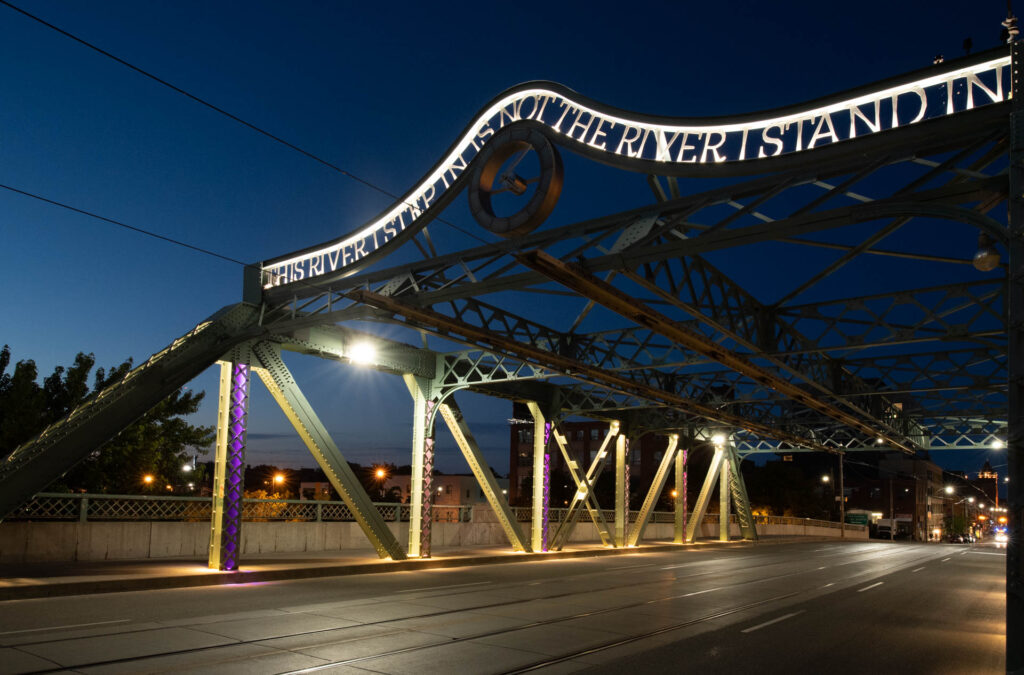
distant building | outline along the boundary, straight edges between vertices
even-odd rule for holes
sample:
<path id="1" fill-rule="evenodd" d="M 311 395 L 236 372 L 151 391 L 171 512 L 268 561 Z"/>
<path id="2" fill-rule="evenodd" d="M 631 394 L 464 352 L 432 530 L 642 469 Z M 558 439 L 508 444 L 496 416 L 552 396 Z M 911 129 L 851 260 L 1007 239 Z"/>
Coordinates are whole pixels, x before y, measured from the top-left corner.
<path id="1" fill-rule="evenodd" d="M 432 478 L 431 493 L 436 505 L 455 506 L 473 505 L 487 502 L 484 493 L 473 474 L 435 474 Z M 408 503 L 411 492 L 411 476 L 407 474 L 397 474 L 388 478 L 384 483 L 385 494 L 393 488 L 397 488 L 401 491 L 403 503 Z M 505 478 L 495 478 L 499 488 L 505 495 L 508 491 L 509 481 Z"/>
<path id="2" fill-rule="evenodd" d="M 971 481 L 971 484 L 978 488 L 982 492 L 998 507 L 999 505 L 998 491 L 999 487 L 999 478 L 998 473 L 994 471 L 987 459 L 978 475 L 977 479 Z"/>
<path id="3" fill-rule="evenodd" d="M 510 503 L 525 503 L 530 499 L 533 465 L 533 422 L 525 405 L 516 402 L 513 406 L 513 417 L 510 421 L 510 461 L 508 482 Z M 559 429 L 565 436 L 570 457 L 575 460 L 584 474 L 594 459 L 609 432 L 608 421 L 586 420 L 560 423 Z M 652 480 L 667 447 L 665 435 L 647 434 L 629 448 L 628 462 L 630 472 L 631 494 L 645 493 Z M 552 475 L 565 470 L 565 462 L 553 439 L 549 448 Z M 613 474 L 614 460 L 613 456 L 606 460 L 604 472 Z M 574 493 L 575 487 L 570 485 L 569 491 Z"/>

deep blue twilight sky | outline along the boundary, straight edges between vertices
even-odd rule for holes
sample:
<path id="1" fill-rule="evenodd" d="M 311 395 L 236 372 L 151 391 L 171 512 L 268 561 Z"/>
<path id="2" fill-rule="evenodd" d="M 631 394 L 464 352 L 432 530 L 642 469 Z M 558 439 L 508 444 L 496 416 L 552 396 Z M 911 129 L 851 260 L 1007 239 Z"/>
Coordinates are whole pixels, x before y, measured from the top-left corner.
<path id="1" fill-rule="evenodd" d="M 442 3 L 265 2 L 18 0 L 24 9 L 394 193 L 402 193 L 424 173 L 482 105 L 507 87 L 532 79 L 555 80 L 609 105 L 645 112 L 681 116 L 724 115 L 795 103 L 928 65 L 935 54 L 962 55 L 962 39 L 972 36 L 976 51 L 996 46 L 1005 7 L 1003 0 L 833 3 L 812 2 Z M 331 238 L 356 226 L 389 204 L 389 199 L 239 125 L 0 5 L 0 182 L 246 261 L 261 260 Z M 240 267 L 0 190 L 0 281 L 5 289 L 0 342 L 10 344 L 15 359 L 34 358 L 45 375 L 81 351 L 94 352 L 100 365 L 111 366 L 130 356 L 140 363 L 217 309 L 240 299 Z M 349 460 L 408 462 L 411 402 L 399 378 L 293 357 L 288 362 Z M 601 183 L 575 180 L 567 167 L 566 192 L 552 219 L 559 224 L 651 202 L 643 177 L 605 171 L 615 189 L 593 189 Z M 311 467 L 312 461 L 264 392 L 255 386 L 248 462 Z M 492 465 L 507 472 L 509 403 L 479 398 L 463 405 Z M 209 394 L 196 422 L 215 423 L 216 369 L 212 368 L 190 385 Z M 465 471 L 452 443 L 442 435 L 438 468 Z M 445 218 L 478 232 L 462 197 L 449 209 Z M 950 468 L 977 469 L 986 453 L 941 459 Z M 1006 463 L 993 451 L 993 465 Z"/>

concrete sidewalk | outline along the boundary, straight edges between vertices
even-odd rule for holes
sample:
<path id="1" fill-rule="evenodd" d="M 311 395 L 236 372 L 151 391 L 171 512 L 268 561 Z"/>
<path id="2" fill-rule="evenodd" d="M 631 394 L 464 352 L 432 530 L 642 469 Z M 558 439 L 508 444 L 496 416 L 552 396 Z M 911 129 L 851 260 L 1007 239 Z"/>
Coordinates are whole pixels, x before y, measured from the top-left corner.
<path id="1" fill-rule="evenodd" d="M 195 559 L 130 560 L 94 562 L 26 563 L 0 563 L 0 601 L 58 596 L 250 583 L 413 570 L 615 555 L 699 548 L 717 548 L 751 546 L 756 544 L 740 540 L 725 543 L 714 540 L 702 540 L 696 543 L 680 545 L 665 541 L 653 541 L 636 548 L 605 548 L 599 544 L 576 544 L 571 550 L 543 553 L 518 553 L 500 547 L 434 547 L 432 557 L 399 561 L 381 560 L 371 550 L 365 553 L 339 552 L 309 552 L 267 555 L 241 561 L 239 571 L 229 572 L 207 569 L 205 560 Z M 817 540 L 809 537 L 763 537 L 758 544 Z"/>

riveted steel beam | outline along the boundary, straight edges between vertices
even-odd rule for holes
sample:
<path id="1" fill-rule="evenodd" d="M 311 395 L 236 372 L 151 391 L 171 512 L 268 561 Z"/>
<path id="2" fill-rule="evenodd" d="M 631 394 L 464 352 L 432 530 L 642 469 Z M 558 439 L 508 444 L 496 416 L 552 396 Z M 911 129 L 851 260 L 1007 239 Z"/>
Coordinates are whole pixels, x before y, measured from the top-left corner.
<path id="1" fill-rule="evenodd" d="M 349 508 L 360 527 L 380 557 L 395 560 L 405 560 L 406 556 L 400 545 L 307 400 L 279 355 L 278 346 L 268 342 L 254 344 L 252 349 L 255 359 L 260 365 L 253 368 L 295 429 L 341 498 Z"/>
<path id="2" fill-rule="evenodd" d="M 637 546 L 643 535 L 655 506 L 661 494 L 675 459 L 679 438 L 679 434 L 673 434 L 668 437 L 668 445 L 653 479 L 635 523 L 629 534 L 627 542 L 627 546 Z"/>
<path id="3" fill-rule="evenodd" d="M 657 401 L 730 426 L 746 429 L 764 436 L 787 440 L 795 444 L 827 451 L 831 451 L 809 439 L 796 437 L 784 431 L 759 423 L 753 423 L 738 416 L 723 412 L 715 408 L 651 386 L 634 382 L 628 378 L 595 368 L 577 360 L 565 357 L 526 345 L 465 323 L 431 310 L 406 304 L 396 299 L 361 290 L 352 292 L 350 296 L 353 300 L 385 310 L 393 314 L 407 318 L 419 325 L 425 325 L 489 344 L 494 348 L 549 367 L 556 368 L 577 379 L 587 380 L 650 400 Z"/>
<path id="4" fill-rule="evenodd" d="M 502 495 L 493 474 L 471 432 L 460 409 L 455 402 L 454 397 L 449 397 L 438 406 L 438 410 L 452 434 L 477 480 L 484 495 L 495 514 L 513 549 L 517 551 L 531 551 L 529 545 L 521 532 L 507 501 Z"/>
<path id="5" fill-rule="evenodd" d="M 773 389 L 811 409 L 841 422 L 866 434 L 878 434 L 893 446 L 911 454 L 915 449 L 905 441 L 871 427 L 861 419 L 820 400 L 803 389 L 752 363 L 748 357 L 727 350 L 700 334 L 679 326 L 666 316 L 578 268 L 569 265 L 541 251 L 536 250 L 521 255 L 520 259 L 528 266 L 539 271 L 554 280 L 630 320 L 645 326 L 748 377 L 756 382 Z"/>

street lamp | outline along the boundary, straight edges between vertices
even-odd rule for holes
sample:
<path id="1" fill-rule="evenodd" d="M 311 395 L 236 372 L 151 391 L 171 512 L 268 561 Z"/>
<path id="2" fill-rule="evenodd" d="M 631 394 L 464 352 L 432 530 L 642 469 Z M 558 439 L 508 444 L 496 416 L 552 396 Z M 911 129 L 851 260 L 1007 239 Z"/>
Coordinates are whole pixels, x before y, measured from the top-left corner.
<path id="1" fill-rule="evenodd" d="M 380 499 L 384 500 L 384 483 L 388 476 L 387 470 L 381 466 L 377 466 L 374 471 L 374 476 L 378 483 L 378 487 L 380 495 Z"/>
<path id="2" fill-rule="evenodd" d="M 950 495 L 954 493 L 954 488 L 952 485 L 948 485 L 944 487 L 944 489 L 945 493 Z"/>
<path id="3" fill-rule="evenodd" d="M 154 476 L 150 474 L 145 474 L 147 475 L 144 475 L 142 480 L 145 485 L 151 485 L 154 481 Z"/>
<path id="4" fill-rule="evenodd" d="M 827 475 L 822 475 L 821 479 L 822 483 L 829 483 L 830 481 L 830 477 Z"/>

